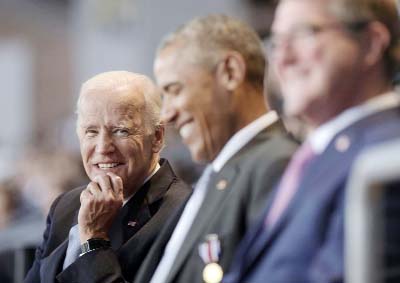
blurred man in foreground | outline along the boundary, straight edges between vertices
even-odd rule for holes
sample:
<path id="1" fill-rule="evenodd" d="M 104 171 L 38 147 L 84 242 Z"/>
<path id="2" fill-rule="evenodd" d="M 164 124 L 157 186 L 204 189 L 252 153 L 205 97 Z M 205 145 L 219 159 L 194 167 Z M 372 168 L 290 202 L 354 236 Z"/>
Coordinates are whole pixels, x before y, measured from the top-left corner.
<path id="1" fill-rule="evenodd" d="M 113 274 L 117 272 L 128 281 L 132 279 L 154 240 L 168 218 L 175 209 L 190 194 L 190 188 L 176 177 L 167 161 L 159 158 L 159 153 L 163 146 L 164 128 L 160 121 L 161 96 L 152 82 L 145 76 L 122 71 L 115 71 L 100 74 L 87 81 L 82 87 L 77 107 L 77 131 L 80 143 L 82 159 L 87 174 L 91 181 L 86 187 L 78 188 L 62 195 L 54 201 L 50 211 L 42 245 L 37 249 L 35 261 L 24 282 L 114 282 Z"/>
<path id="2" fill-rule="evenodd" d="M 232 255 L 244 232 L 258 216 L 272 187 L 279 178 L 296 145 L 289 139 L 276 113 L 268 110 L 263 97 L 263 84 L 265 61 L 261 42 L 255 32 L 247 25 L 235 19 L 221 15 L 211 15 L 191 21 L 165 39 L 159 48 L 154 65 L 155 74 L 158 85 L 162 88 L 163 98 L 162 118 L 165 122 L 173 124 L 178 130 L 183 141 L 189 148 L 193 160 L 207 165 L 189 201 L 182 209 L 183 213 L 176 216 L 169 228 L 164 230 L 160 239 L 155 244 L 134 281 L 140 283 L 146 282 L 159 283 L 163 282 L 176 283 L 217 282 L 222 279 L 223 272 L 229 267 Z"/>
<path id="3" fill-rule="evenodd" d="M 284 99 L 284 110 L 287 115 L 299 117 L 314 128 L 290 162 L 259 224 L 248 232 L 237 253 L 230 272 L 222 281 L 227 283 L 304 282 L 344 282 L 344 204 L 345 186 L 353 161 L 361 151 L 379 143 L 400 136 L 400 119 L 399 96 L 393 92 L 392 78 L 399 63 L 399 34 L 400 24 L 394 1 L 388 0 L 281 0 L 277 8 L 268 45 L 268 54 L 279 78 Z M 395 241 L 395 227 L 388 225 L 388 235 Z M 397 253 L 398 249 L 393 246 L 389 252 Z M 395 202 L 388 205 L 400 206 Z"/>

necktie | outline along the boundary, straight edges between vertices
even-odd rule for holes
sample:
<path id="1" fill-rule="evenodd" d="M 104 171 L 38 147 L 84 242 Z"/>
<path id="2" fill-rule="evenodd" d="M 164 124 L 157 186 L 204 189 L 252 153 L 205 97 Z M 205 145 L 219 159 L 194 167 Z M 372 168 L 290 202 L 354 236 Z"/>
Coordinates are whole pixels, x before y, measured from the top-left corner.
<path id="1" fill-rule="evenodd" d="M 305 169 L 315 155 L 313 151 L 310 143 L 306 142 L 299 148 L 293 156 L 283 175 L 277 191 L 276 196 L 268 213 L 266 218 L 266 222 L 267 227 L 272 227 L 276 222 L 285 210 L 288 205 L 296 192 L 303 173 Z"/>

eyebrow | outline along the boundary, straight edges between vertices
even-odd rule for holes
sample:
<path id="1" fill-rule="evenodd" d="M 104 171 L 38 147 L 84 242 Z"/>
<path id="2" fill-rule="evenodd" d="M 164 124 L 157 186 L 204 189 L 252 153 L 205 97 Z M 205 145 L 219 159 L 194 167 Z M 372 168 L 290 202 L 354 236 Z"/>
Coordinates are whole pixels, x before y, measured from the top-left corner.
<path id="1" fill-rule="evenodd" d="M 79 127 L 82 128 L 86 129 L 89 128 L 97 128 L 99 127 L 92 124 L 79 123 Z"/>

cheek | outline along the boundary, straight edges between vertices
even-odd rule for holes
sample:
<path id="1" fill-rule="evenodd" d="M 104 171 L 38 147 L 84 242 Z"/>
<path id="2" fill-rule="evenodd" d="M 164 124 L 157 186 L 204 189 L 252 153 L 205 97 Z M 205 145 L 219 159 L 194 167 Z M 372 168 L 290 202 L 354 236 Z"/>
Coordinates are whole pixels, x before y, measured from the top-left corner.
<path id="1" fill-rule="evenodd" d="M 212 161 L 220 151 L 231 135 L 232 133 L 232 129 L 228 127 L 233 122 L 228 120 L 227 121 L 227 117 L 222 111 L 219 113 L 211 113 L 202 116 L 202 121 L 199 125 L 200 136 L 197 138 L 198 142 L 198 147 L 202 154 L 203 160 Z"/>
<path id="2" fill-rule="evenodd" d="M 203 161 L 207 159 L 207 153 L 211 145 L 211 136 L 209 127 L 206 121 L 203 113 L 197 112 L 198 113 L 193 113 L 194 123 L 190 132 L 185 138 L 182 137 L 184 142 L 190 151 L 193 160 L 197 162 Z"/>
<path id="3" fill-rule="evenodd" d="M 323 90 L 327 88 L 329 83 L 331 80 L 331 67 L 334 62 L 332 62 L 332 56 L 321 48 L 316 49 L 308 51 L 310 52 L 305 52 L 304 60 L 308 67 L 303 69 L 304 74 L 307 79 L 307 83 L 303 86 L 306 91 L 305 95 L 313 97 L 319 95 Z"/>
<path id="4" fill-rule="evenodd" d="M 328 95 L 332 93 L 334 95 L 335 92 L 339 91 L 338 86 L 341 85 L 345 85 L 346 81 L 350 80 L 354 75 L 356 68 L 357 63 L 352 55 L 352 50 L 343 49 L 340 53 L 339 50 L 335 50 L 335 52 L 331 52 L 320 58 L 320 63 L 317 67 L 316 65 L 313 74 L 313 83 L 315 87 L 320 95 Z"/>
<path id="5" fill-rule="evenodd" d="M 85 138 L 81 140 L 80 144 L 82 157 L 86 158 L 83 160 L 87 161 L 91 159 L 89 158 L 93 158 L 96 153 L 96 148 L 98 144 L 98 140 L 95 138 Z"/>
<path id="6" fill-rule="evenodd" d="M 128 141 L 125 142 L 119 146 L 121 155 L 126 158 L 131 165 L 136 166 L 136 164 L 140 163 L 146 158 L 147 154 L 147 148 L 150 147 L 150 141 L 142 140 L 138 138 L 136 139 L 132 139 Z"/>
<path id="7" fill-rule="evenodd" d="M 284 111 L 286 115 L 291 116 L 301 115 L 305 111 L 309 104 L 323 94 L 323 92 L 329 82 L 329 76 L 327 76 L 326 68 L 326 64 L 323 51 L 319 50 L 305 50 L 299 54 L 298 61 L 298 65 L 293 67 L 281 81 L 282 93 L 284 100 Z"/>
<path id="8" fill-rule="evenodd" d="M 88 158 L 90 150 L 89 147 L 90 149 L 89 143 L 84 140 L 80 140 L 80 146 L 81 156 L 84 163 L 85 164 L 88 160 Z"/>

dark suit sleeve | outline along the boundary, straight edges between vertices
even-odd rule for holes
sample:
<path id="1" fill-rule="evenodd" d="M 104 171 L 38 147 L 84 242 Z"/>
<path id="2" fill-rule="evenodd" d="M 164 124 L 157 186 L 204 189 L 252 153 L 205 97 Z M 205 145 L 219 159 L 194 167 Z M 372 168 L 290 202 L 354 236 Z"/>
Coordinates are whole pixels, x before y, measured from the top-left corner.
<path id="1" fill-rule="evenodd" d="M 120 264 L 116 255 L 110 248 L 106 250 L 99 250 L 90 252 L 79 258 L 60 274 L 57 277 L 60 283 L 70 283 L 72 277 L 77 282 L 93 283 L 96 282 L 108 283 L 127 282 L 123 277 Z M 163 229 L 152 247 L 148 253 L 144 261 L 135 278 L 134 282 L 143 283 L 149 281 L 160 260 L 163 251 L 178 221 L 187 201 L 184 201 L 181 205 L 174 214 L 174 215 L 167 220 Z M 85 266 L 85 268 L 80 268 L 80 266 Z M 185 197 L 188 199 L 189 195 Z"/>
<path id="2" fill-rule="evenodd" d="M 112 249 L 98 249 L 90 252 L 80 257 L 61 273 L 57 275 L 57 278 L 60 283 L 70 283 L 72 278 L 74 278 L 74 282 L 82 282 L 89 283 L 93 282 L 112 283 L 126 282 L 123 278 L 120 265 L 117 257 L 115 253 Z"/>
<path id="3" fill-rule="evenodd" d="M 133 277 L 145 258 L 155 240 L 159 236 L 161 229 L 167 222 L 173 212 L 178 209 L 179 205 L 188 198 L 191 190 L 187 185 L 180 181 L 174 180 L 170 185 L 168 192 L 163 197 L 161 206 L 148 222 L 140 230 L 137 234 L 128 241 L 128 246 L 132 243 L 136 243 L 127 250 L 125 245 L 124 251 L 120 250 L 118 254 L 111 249 L 101 249 L 92 251 L 80 257 L 63 271 L 56 276 L 60 283 L 68 283 L 73 282 L 80 283 L 110 283 L 129 282 L 133 280 L 129 276 Z M 139 235 L 140 233 L 140 237 L 135 237 Z"/>
<path id="4" fill-rule="evenodd" d="M 24 281 L 26 283 L 36 283 L 41 281 L 40 278 L 40 264 L 45 252 L 47 249 L 51 226 L 54 213 L 54 211 L 58 203 L 62 196 L 61 194 L 53 203 L 49 211 L 46 222 L 46 228 L 43 235 L 43 240 L 40 246 L 36 249 L 34 262 L 26 277 Z"/>

